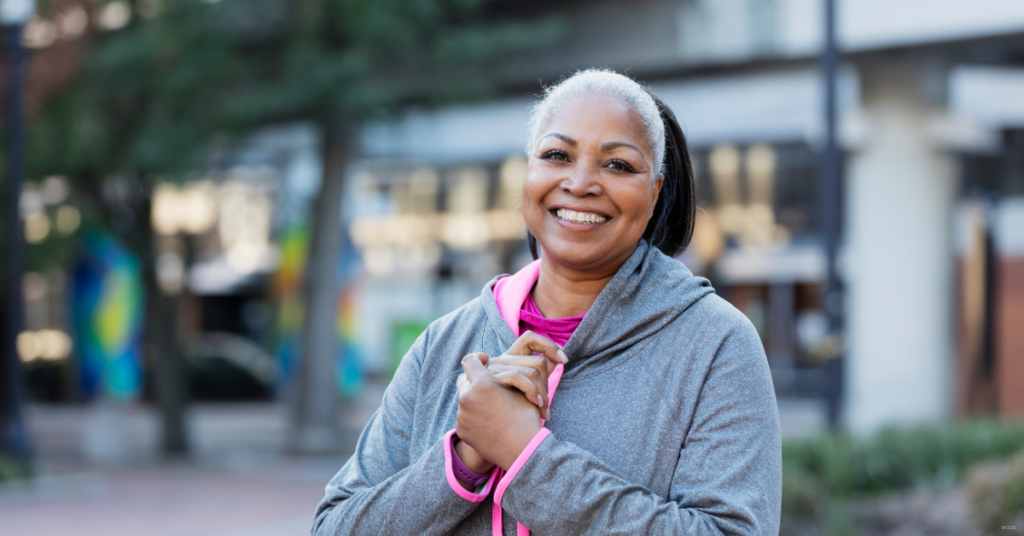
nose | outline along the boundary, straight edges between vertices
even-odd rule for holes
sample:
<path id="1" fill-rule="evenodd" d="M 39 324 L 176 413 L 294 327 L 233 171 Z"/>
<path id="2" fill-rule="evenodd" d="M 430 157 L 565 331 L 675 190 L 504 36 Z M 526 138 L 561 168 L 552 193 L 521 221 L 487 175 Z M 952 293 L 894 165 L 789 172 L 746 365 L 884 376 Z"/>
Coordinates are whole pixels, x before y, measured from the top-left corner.
<path id="1" fill-rule="evenodd" d="M 599 196 L 602 192 L 602 188 L 600 183 L 597 178 L 597 172 L 584 166 L 575 166 L 561 182 L 560 186 L 564 191 L 568 192 L 577 197 L 594 196 Z"/>

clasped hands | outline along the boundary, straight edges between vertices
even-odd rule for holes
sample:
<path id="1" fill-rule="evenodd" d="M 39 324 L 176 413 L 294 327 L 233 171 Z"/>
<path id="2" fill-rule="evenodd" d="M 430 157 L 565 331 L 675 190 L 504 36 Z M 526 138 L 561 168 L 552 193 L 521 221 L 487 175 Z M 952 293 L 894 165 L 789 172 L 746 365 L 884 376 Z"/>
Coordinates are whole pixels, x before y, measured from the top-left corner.
<path id="1" fill-rule="evenodd" d="M 542 420 L 549 417 L 548 376 L 557 364 L 567 364 L 567 357 L 559 346 L 547 338 L 526 330 L 503 355 L 492 358 L 483 353 L 469 354 L 462 359 L 463 374 L 459 376 L 456 383 L 459 403 L 456 432 L 460 440 L 455 447 L 457 455 L 469 469 L 479 474 L 487 473 L 496 465 L 507 470 L 542 426 Z"/>

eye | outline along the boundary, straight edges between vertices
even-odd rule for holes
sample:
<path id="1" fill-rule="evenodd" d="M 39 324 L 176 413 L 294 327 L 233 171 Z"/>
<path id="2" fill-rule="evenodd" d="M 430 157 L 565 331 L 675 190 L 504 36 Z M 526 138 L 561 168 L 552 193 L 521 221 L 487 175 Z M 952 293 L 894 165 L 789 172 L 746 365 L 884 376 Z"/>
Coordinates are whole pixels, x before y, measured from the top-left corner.
<path id="1" fill-rule="evenodd" d="M 565 151 L 555 149 L 546 152 L 542 154 L 540 158 L 546 160 L 564 161 L 568 161 L 568 155 Z"/>
<path id="2" fill-rule="evenodd" d="M 627 162 L 620 160 L 613 160 L 606 165 L 614 170 L 619 171 L 630 173 L 635 173 L 635 168 Z"/>

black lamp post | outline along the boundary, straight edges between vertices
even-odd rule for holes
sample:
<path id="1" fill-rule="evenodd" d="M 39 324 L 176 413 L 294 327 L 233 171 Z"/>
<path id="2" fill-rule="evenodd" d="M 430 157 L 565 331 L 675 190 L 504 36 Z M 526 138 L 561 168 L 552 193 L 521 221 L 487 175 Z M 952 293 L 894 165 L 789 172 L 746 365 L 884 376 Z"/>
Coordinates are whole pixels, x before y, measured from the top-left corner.
<path id="1" fill-rule="evenodd" d="M 23 93 L 26 53 L 22 43 L 23 29 L 35 10 L 35 0 L 0 0 L 0 22 L 5 27 L 7 36 L 8 96 L 8 109 L 6 129 L 8 142 L 5 203 L 3 214 L 6 250 L 2 260 L 6 270 L 4 279 L 6 304 L 3 344 L 0 355 L 0 451 L 26 462 L 30 456 L 30 447 L 24 424 L 22 407 L 23 389 L 23 373 L 17 347 L 17 338 L 24 325 L 24 309 L 22 283 L 25 260 L 25 245 L 20 210 L 21 192 L 25 169 L 25 128 L 23 104 Z"/>
<path id="2" fill-rule="evenodd" d="M 843 340 L 841 336 L 843 307 L 841 285 L 838 275 L 836 261 L 840 237 L 841 197 L 841 159 L 837 138 L 837 114 L 836 95 L 839 58 L 836 34 L 836 0 L 823 0 L 824 21 L 821 65 L 824 93 L 824 112 L 825 142 L 822 156 L 818 199 L 827 263 L 827 269 L 823 305 L 827 320 L 829 350 L 823 369 L 823 388 L 826 405 L 828 425 L 833 428 L 837 426 L 840 418 L 843 378 Z"/>

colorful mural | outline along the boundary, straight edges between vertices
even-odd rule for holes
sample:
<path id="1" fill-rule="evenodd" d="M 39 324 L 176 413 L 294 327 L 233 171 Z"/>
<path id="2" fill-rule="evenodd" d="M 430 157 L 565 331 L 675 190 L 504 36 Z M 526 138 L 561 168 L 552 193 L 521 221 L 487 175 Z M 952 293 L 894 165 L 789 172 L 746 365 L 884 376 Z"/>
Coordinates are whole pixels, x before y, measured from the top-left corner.
<path id="1" fill-rule="evenodd" d="M 279 361 L 279 386 L 287 385 L 295 379 L 301 354 L 301 340 L 304 315 L 303 282 L 309 248 L 309 229 L 303 225 L 295 225 L 281 233 L 279 243 L 281 254 L 281 263 L 274 281 L 275 295 L 278 299 L 277 350 Z M 336 383 L 338 394 L 348 398 L 356 397 L 361 390 L 364 380 L 358 334 L 357 296 L 355 283 L 359 273 L 358 255 L 346 234 L 344 238 L 338 276 L 342 287 L 338 298 L 336 328 L 337 342 Z"/>
<path id="2" fill-rule="evenodd" d="M 303 301 L 303 278 L 309 245 L 309 232 L 306 227 L 297 225 L 284 230 L 279 236 L 279 246 L 281 254 L 281 262 L 274 278 L 274 293 L 278 305 L 277 328 L 278 381 L 279 388 L 290 383 L 294 378 L 297 371 L 300 353 L 301 334 L 304 316 Z"/>
<path id="3" fill-rule="evenodd" d="M 143 332 L 144 287 L 138 260 L 123 248 L 111 236 L 95 231 L 91 231 L 84 234 L 80 257 L 73 270 L 72 310 L 75 344 L 79 354 L 81 387 L 83 396 L 88 399 L 101 398 L 119 401 L 137 400 L 141 390 L 141 340 Z"/>

